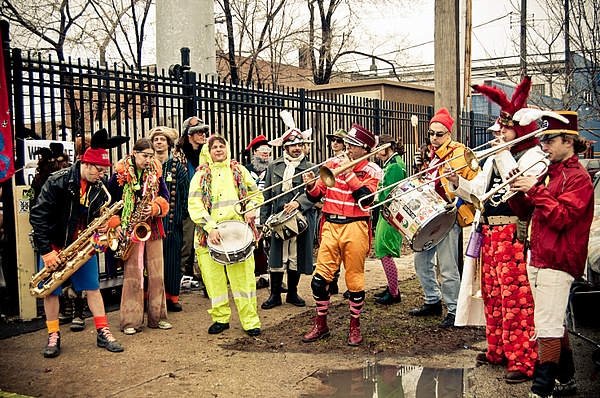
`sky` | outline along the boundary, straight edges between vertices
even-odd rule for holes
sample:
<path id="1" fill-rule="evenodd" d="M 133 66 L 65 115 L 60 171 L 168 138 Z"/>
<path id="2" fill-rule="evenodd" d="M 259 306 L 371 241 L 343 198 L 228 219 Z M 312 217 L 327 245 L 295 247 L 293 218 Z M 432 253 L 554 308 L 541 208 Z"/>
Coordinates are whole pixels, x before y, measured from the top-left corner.
<path id="1" fill-rule="evenodd" d="M 379 55 L 387 59 L 394 59 L 398 48 L 416 47 L 406 50 L 398 60 L 413 65 L 432 64 L 434 60 L 434 0 L 415 0 L 408 2 L 410 7 L 370 6 L 361 11 L 360 23 L 356 30 L 362 32 L 364 39 L 360 44 L 362 51 Z M 472 23 L 473 27 L 472 46 L 472 60 L 513 55 L 518 54 L 518 38 L 520 30 L 520 16 L 511 4 L 511 0 L 472 0 Z M 536 0 L 528 0 L 528 15 L 529 23 L 537 24 L 543 17 L 543 13 Z M 461 1 L 461 14 L 460 29 L 464 32 L 464 1 Z M 356 64 L 362 69 L 368 69 L 370 60 Z M 513 3 L 520 5 L 520 0 L 512 0 Z M 374 43 L 381 43 L 376 48 L 372 48 Z M 461 35 L 461 42 L 465 39 Z M 508 15 L 512 11 L 514 15 Z"/>

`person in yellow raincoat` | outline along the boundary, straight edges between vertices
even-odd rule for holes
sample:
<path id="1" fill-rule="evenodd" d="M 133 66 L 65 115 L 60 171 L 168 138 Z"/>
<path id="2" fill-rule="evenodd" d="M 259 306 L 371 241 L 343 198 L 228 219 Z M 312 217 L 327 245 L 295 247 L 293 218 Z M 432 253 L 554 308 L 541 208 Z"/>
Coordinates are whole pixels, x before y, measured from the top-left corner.
<path id="1" fill-rule="evenodd" d="M 256 210 L 250 211 L 243 216 L 236 213 L 234 206 L 241 199 L 248 197 L 247 204 L 248 208 L 255 208 L 263 202 L 263 197 L 248 170 L 236 161 L 231 159 L 227 141 L 221 136 L 213 135 L 202 149 L 200 156 L 200 164 L 190 184 L 188 203 L 189 214 L 196 226 L 195 241 L 196 252 L 205 284 L 212 305 L 208 311 L 212 318 L 213 323 L 208 330 L 208 334 L 218 334 L 229 328 L 231 313 L 229 302 L 227 284 L 229 282 L 242 327 L 249 336 L 258 336 L 261 332 L 261 325 L 257 311 L 256 287 L 254 273 L 254 259 L 252 254 L 245 260 L 231 264 L 224 265 L 214 260 L 210 254 L 208 243 L 218 245 L 223 242 L 225 229 L 218 225 L 224 221 L 231 220 L 246 222 L 255 233 L 254 223 L 256 216 Z"/>

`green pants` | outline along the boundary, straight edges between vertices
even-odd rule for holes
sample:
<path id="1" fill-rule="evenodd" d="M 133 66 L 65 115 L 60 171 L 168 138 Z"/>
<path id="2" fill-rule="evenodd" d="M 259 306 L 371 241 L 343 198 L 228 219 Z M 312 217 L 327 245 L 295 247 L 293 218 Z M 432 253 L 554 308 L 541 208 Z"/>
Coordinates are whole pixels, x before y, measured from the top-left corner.
<path id="1" fill-rule="evenodd" d="M 253 255 L 242 262 L 231 264 L 225 266 L 213 260 L 206 247 L 195 249 L 204 283 L 211 301 L 211 309 L 207 310 L 214 322 L 228 323 L 231 316 L 227 284 L 229 282 L 234 300 L 243 329 L 250 330 L 261 326 L 257 311 L 256 283 L 254 273 L 254 260 Z"/>

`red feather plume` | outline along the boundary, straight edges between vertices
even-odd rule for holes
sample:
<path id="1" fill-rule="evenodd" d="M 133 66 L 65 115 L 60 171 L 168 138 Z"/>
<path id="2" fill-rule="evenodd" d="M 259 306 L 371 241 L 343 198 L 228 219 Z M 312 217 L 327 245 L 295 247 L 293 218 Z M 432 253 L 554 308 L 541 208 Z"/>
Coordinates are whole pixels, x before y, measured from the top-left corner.
<path id="1" fill-rule="evenodd" d="M 504 91 L 501 90 L 495 86 L 479 85 L 473 85 L 472 87 L 475 91 L 480 93 L 484 95 L 494 102 L 498 104 L 503 110 L 509 108 L 511 104 Z"/>

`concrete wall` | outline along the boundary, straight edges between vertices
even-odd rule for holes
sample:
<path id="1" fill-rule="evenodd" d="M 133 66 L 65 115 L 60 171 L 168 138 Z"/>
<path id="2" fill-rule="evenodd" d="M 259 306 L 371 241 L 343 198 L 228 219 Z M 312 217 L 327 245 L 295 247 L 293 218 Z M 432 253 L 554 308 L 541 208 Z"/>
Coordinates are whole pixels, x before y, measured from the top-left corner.
<path id="1" fill-rule="evenodd" d="M 159 70 L 163 67 L 166 72 L 171 64 L 181 64 L 181 58 L 180 47 L 186 47 L 190 48 L 190 68 L 201 75 L 216 75 L 216 60 L 214 16 L 214 0 L 156 0 L 156 40 L 157 66 Z"/>

